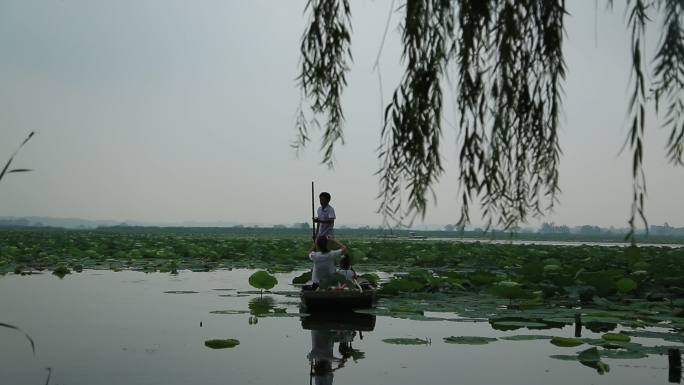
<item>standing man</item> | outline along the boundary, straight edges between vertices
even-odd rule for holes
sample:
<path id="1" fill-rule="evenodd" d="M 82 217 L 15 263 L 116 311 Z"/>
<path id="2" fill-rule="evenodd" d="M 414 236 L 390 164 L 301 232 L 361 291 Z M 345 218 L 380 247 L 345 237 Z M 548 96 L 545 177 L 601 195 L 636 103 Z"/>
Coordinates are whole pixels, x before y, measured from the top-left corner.
<path id="1" fill-rule="evenodd" d="M 334 239 L 334 222 L 336 217 L 334 208 L 330 205 L 331 195 L 327 192 L 323 192 L 319 194 L 320 206 L 317 211 L 317 217 L 312 219 L 316 225 L 316 232 L 315 238 L 321 237 L 325 237 L 328 239 Z"/>

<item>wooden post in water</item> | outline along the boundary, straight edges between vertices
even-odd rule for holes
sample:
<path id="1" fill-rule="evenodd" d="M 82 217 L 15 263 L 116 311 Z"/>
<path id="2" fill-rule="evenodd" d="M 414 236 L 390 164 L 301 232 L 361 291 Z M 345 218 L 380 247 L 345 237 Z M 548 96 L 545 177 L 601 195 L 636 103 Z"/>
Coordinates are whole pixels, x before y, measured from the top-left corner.
<path id="1" fill-rule="evenodd" d="M 668 350 L 669 372 L 669 382 L 674 383 L 680 383 L 682 375 L 682 365 L 681 350 L 674 348 Z"/>
<path id="2" fill-rule="evenodd" d="M 575 316 L 575 331 L 574 336 L 577 338 L 581 337 L 582 327 L 581 313 L 576 313 Z"/>

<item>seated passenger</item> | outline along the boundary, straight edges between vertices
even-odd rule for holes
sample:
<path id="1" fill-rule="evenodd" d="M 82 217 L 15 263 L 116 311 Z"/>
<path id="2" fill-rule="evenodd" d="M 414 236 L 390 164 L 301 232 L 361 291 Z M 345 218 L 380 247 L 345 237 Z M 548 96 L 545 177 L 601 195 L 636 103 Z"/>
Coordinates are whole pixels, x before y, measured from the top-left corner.
<path id="1" fill-rule="evenodd" d="M 337 271 L 337 273 L 342 275 L 346 280 L 352 281 L 356 280 L 357 276 L 355 272 L 351 267 L 351 259 L 347 254 L 340 259 L 339 268 Z"/>
<path id="2" fill-rule="evenodd" d="M 312 277 L 312 288 L 315 290 L 323 279 L 329 281 L 330 278 L 334 278 L 336 271 L 336 261 L 347 251 L 347 247 L 335 239 L 328 239 L 325 237 L 318 237 L 316 241 L 316 249 L 319 251 L 312 251 L 309 255 L 310 260 L 313 262 Z M 338 250 L 329 250 L 328 247 L 329 242 L 340 247 Z"/>

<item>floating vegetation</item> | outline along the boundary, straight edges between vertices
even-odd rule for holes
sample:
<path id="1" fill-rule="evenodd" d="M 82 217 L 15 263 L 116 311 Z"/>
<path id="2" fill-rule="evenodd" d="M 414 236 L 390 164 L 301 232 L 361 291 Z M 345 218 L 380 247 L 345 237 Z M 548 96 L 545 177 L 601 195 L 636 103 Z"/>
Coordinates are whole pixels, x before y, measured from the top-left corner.
<path id="1" fill-rule="evenodd" d="M 550 343 L 556 346 L 563 347 L 575 347 L 584 344 L 584 343 L 585 342 L 580 339 L 575 338 L 557 337 L 553 337 L 550 341 Z"/>
<path id="2" fill-rule="evenodd" d="M 579 361 L 582 365 L 590 367 L 596 370 L 600 374 L 604 374 L 610 370 L 609 365 L 601 361 L 601 354 L 595 346 L 586 350 L 582 351 L 575 355 L 553 355 L 549 357 L 560 360 L 571 361 Z"/>
<path id="3" fill-rule="evenodd" d="M 455 344 L 478 345 L 484 345 L 493 342 L 497 341 L 497 338 L 488 337 L 468 336 L 461 336 L 457 337 L 453 336 L 442 339 L 447 343 Z"/>
<path id="4" fill-rule="evenodd" d="M 618 349 L 616 350 L 602 350 L 600 354 L 603 357 L 613 359 L 639 359 L 648 357 L 648 354 L 644 352 L 639 350 L 629 349 L 630 350 L 624 349 Z"/>
<path id="5" fill-rule="evenodd" d="M 53 270 L 52 274 L 56 275 L 57 276 L 61 279 L 62 278 L 68 274 L 72 273 L 71 272 L 67 266 L 63 265 L 59 265 Z"/>
<path id="6" fill-rule="evenodd" d="M 493 329 L 500 330 L 516 330 L 521 328 L 536 329 L 548 329 L 554 327 L 551 323 L 541 322 L 535 319 L 513 318 L 495 318 L 489 320 L 490 323 Z"/>
<path id="7" fill-rule="evenodd" d="M 205 346 L 206 346 L 213 349 L 221 349 L 232 348 L 239 345 L 240 343 L 241 342 L 236 339 L 211 339 L 213 340 L 208 340 L 204 342 Z"/>
<path id="8" fill-rule="evenodd" d="M 622 293 L 628 293 L 633 291 L 637 289 L 638 285 L 637 284 L 633 279 L 629 278 L 620 278 L 615 284 L 618 291 Z"/>
<path id="9" fill-rule="evenodd" d="M 292 279 L 292 284 L 298 285 L 303 284 L 301 285 L 305 284 L 311 280 L 312 275 L 311 271 L 307 271 L 296 277 Z"/>
<path id="10" fill-rule="evenodd" d="M 387 339 L 383 339 L 382 341 L 389 344 L 404 345 L 426 345 L 430 344 L 430 340 L 428 339 L 414 338 L 391 338 Z"/>
<path id="11" fill-rule="evenodd" d="M 646 331 L 647 330 L 627 330 L 620 332 L 623 334 L 628 336 L 644 338 L 661 339 L 666 341 L 684 343 L 684 334 L 681 334 L 674 332 Z"/>
<path id="12" fill-rule="evenodd" d="M 599 350 L 595 347 L 580 352 L 577 356 L 578 361 L 584 365 L 592 368 L 596 369 L 598 373 L 602 375 L 610 370 L 608 365 L 601 361 L 601 356 L 598 351 Z"/>
<path id="13" fill-rule="evenodd" d="M 273 312 L 265 313 L 260 314 L 259 317 L 264 318 L 299 318 L 304 317 L 310 315 L 306 313 L 288 313 L 287 314 L 286 309 L 280 309 L 276 308 Z"/>
<path id="14" fill-rule="evenodd" d="M 259 289 L 265 290 L 269 290 L 275 286 L 278 282 L 276 278 L 265 271 L 258 271 L 254 273 L 249 277 L 249 284 L 253 287 Z"/>
<path id="15" fill-rule="evenodd" d="M 522 341 L 543 340 L 547 340 L 552 339 L 552 336 L 540 335 L 515 335 L 511 336 L 500 337 L 498 338 L 502 340 L 517 341 Z"/>
<path id="16" fill-rule="evenodd" d="M 243 314 L 248 314 L 251 312 L 247 310 L 215 310 L 208 313 L 213 314 L 232 315 Z"/>
<path id="17" fill-rule="evenodd" d="M 631 338 L 628 335 L 619 333 L 604 333 L 601 338 L 604 340 L 612 342 L 630 342 Z"/>
<path id="18" fill-rule="evenodd" d="M 644 347 L 634 342 L 641 338 L 664 340 L 681 349 L 684 342 L 684 250 L 665 247 L 628 247 L 528 245 L 363 239 L 359 238 L 346 242 L 359 270 L 381 272 L 362 274 L 365 279 L 378 285 L 380 299 L 377 308 L 358 312 L 406 320 L 433 322 L 487 322 L 497 331 L 520 330 L 520 334 L 499 338 L 508 341 L 547 340 L 559 346 L 590 345 L 599 355 L 599 361 L 582 357 L 604 373 L 608 368 L 599 366 L 600 359 L 635 358 L 667 352 L 667 346 Z M 278 284 L 274 272 L 293 271 L 292 284 L 299 285 L 310 280 L 310 262 L 304 258 L 310 245 L 310 240 L 284 237 L 279 239 L 237 237 L 223 234 L 182 232 L 178 234 L 157 230 L 132 230 L 118 229 L 79 231 L 48 229 L 34 230 L 0 229 L 0 274 L 24 274 L 46 271 L 61 276 L 86 269 L 175 272 L 241 268 L 257 270 L 248 280 L 256 290 L 243 291 L 230 288 L 217 288 L 214 295 L 235 297 L 265 294 L 293 298 L 288 302 L 277 302 L 270 297 L 251 298 L 247 308 L 240 310 L 214 310 L 212 314 L 249 314 L 252 325 L 262 317 L 298 317 L 302 314 L 287 312 L 299 296 L 299 290 L 268 292 Z M 571 338 L 523 334 L 527 331 L 560 329 L 573 325 L 580 331 L 588 329 L 602 338 Z M 428 339 L 409 339 L 419 345 L 429 343 Z M 171 294 L 192 294 L 196 291 L 166 291 Z M 571 358 L 579 362 L 578 354 Z"/>

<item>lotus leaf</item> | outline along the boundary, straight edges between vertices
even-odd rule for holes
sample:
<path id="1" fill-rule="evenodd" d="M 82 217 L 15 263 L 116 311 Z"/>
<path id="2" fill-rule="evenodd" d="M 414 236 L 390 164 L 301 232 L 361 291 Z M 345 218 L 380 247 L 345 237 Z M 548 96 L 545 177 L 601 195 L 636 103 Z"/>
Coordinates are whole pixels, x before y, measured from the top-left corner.
<path id="1" fill-rule="evenodd" d="M 253 287 L 260 289 L 268 290 L 274 287 L 278 282 L 276 278 L 267 272 L 262 270 L 263 271 L 258 271 L 252 274 L 249 278 L 249 284 Z"/>
<path id="2" fill-rule="evenodd" d="M 544 270 L 544 266 L 541 262 L 537 260 L 533 260 L 523 265 L 520 272 L 524 277 L 527 280 L 531 282 L 540 282 L 543 278 Z"/>
<path id="3" fill-rule="evenodd" d="M 530 296 L 521 286 L 519 283 L 511 281 L 502 281 L 498 282 L 491 287 L 490 291 L 493 295 L 511 300 L 515 299 L 526 298 Z"/>
<path id="4" fill-rule="evenodd" d="M 576 284 L 576 279 L 574 275 L 566 273 L 559 272 L 555 272 L 551 274 L 548 274 L 549 278 L 555 285 L 560 286 L 568 286 Z"/>
<path id="5" fill-rule="evenodd" d="M 548 324 L 540 322 L 528 321 L 497 321 L 493 323 L 499 328 L 504 327 L 509 327 L 520 328 L 524 327 L 532 329 L 538 328 L 545 328 L 549 326 Z"/>
<path id="6" fill-rule="evenodd" d="M 581 345 L 584 343 L 582 340 L 575 338 L 557 337 L 553 337 L 550 341 L 550 343 L 556 346 L 563 347 L 573 347 Z"/>
<path id="7" fill-rule="evenodd" d="M 413 313 L 423 315 L 424 312 L 422 310 L 414 308 L 415 307 L 405 306 L 393 306 L 389 308 L 389 312 L 393 312 L 395 313 L 399 312 L 404 313 Z"/>
<path id="8" fill-rule="evenodd" d="M 209 340 L 205 341 L 205 346 L 206 346 L 213 349 L 219 349 L 232 348 L 240 344 L 240 342 L 236 339 L 211 339 L 213 340 Z"/>
<path id="9" fill-rule="evenodd" d="M 580 274 L 578 278 L 583 282 L 587 283 L 586 284 L 595 288 L 598 295 L 605 296 L 615 292 L 616 288 L 614 282 L 614 273 L 606 271 L 599 271 L 597 272 L 584 272 Z"/>
<path id="10" fill-rule="evenodd" d="M 633 330 L 621 331 L 621 333 L 630 336 L 643 338 L 647 338 L 662 339 L 667 341 L 676 342 L 680 342 L 684 343 L 684 335 L 673 333 L 661 332 L 655 331 Z"/>
<path id="11" fill-rule="evenodd" d="M 628 293 L 633 291 L 637 288 L 637 284 L 633 279 L 629 278 L 620 278 L 615 284 L 618 291 L 622 293 Z"/>
<path id="12" fill-rule="evenodd" d="M 489 285 L 496 281 L 497 279 L 496 275 L 492 274 L 491 272 L 483 271 L 477 271 L 469 274 L 467 276 L 471 283 L 475 285 Z"/>
<path id="13" fill-rule="evenodd" d="M 418 282 L 409 279 L 401 278 L 396 278 L 398 279 L 393 279 L 383 285 L 379 291 L 382 294 L 395 295 L 401 292 L 414 292 L 421 291 L 424 287 L 424 285 Z"/>
<path id="14" fill-rule="evenodd" d="M 380 279 L 378 275 L 373 273 L 367 273 L 365 274 L 361 274 L 359 277 L 359 279 L 364 279 L 368 281 L 369 283 L 373 285 L 377 285 L 379 283 Z"/>
<path id="15" fill-rule="evenodd" d="M 294 278 L 293 277 L 292 284 L 298 285 L 296 284 L 305 284 L 311 280 L 312 275 L 311 271 L 307 271 L 298 276 Z"/>
<path id="16" fill-rule="evenodd" d="M 602 357 L 614 359 L 638 359 L 645 358 L 649 355 L 641 351 L 635 350 L 618 349 L 620 350 L 605 350 L 600 353 Z"/>
<path id="17" fill-rule="evenodd" d="M 541 335 L 514 335 L 512 336 L 500 337 L 499 339 L 505 340 L 516 341 L 521 341 L 540 340 L 545 340 L 553 338 L 551 336 Z"/>
<path id="18" fill-rule="evenodd" d="M 598 374 L 603 374 L 609 371 L 609 366 L 601 361 L 601 357 L 596 347 L 594 347 L 583 351 L 578 354 L 577 358 L 583 365 L 591 367 L 597 370 Z"/>
<path id="19" fill-rule="evenodd" d="M 578 357 L 575 355 L 551 355 L 550 358 L 567 361 L 578 361 Z"/>
<path id="20" fill-rule="evenodd" d="M 403 345 L 426 345 L 430 343 L 431 342 L 427 339 L 413 338 L 391 338 L 387 339 L 383 339 L 382 341 L 386 343 L 392 344 Z"/>
<path id="21" fill-rule="evenodd" d="M 543 262 L 545 266 L 552 265 L 560 266 L 561 265 L 561 261 L 559 259 L 555 258 L 546 258 L 548 259 L 544 259 Z"/>
<path id="22" fill-rule="evenodd" d="M 604 340 L 612 342 L 630 342 L 631 338 L 627 335 L 619 333 L 604 333 L 601 338 Z"/>
<path id="23" fill-rule="evenodd" d="M 53 270 L 53 274 L 59 277 L 60 279 L 67 275 L 71 273 L 69 269 L 69 268 L 64 265 L 59 265 Z"/>
<path id="24" fill-rule="evenodd" d="M 249 311 L 243 310 L 216 310 L 214 311 L 210 311 L 210 314 L 217 314 L 228 315 L 245 314 L 249 313 Z"/>
<path id="25" fill-rule="evenodd" d="M 470 336 L 461 336 L 457 337 L 451 336 L 444 338 L 444 342 L 454 344 L 478 345 L 484 345 L 497 340 L 497 338 L 488 337 Z"/>

